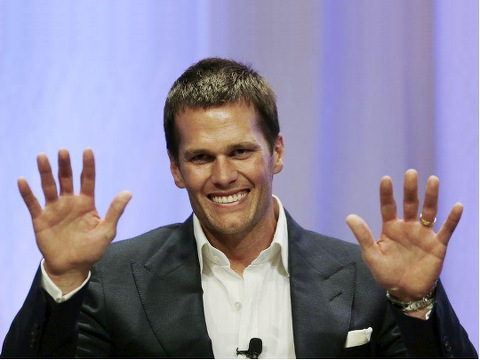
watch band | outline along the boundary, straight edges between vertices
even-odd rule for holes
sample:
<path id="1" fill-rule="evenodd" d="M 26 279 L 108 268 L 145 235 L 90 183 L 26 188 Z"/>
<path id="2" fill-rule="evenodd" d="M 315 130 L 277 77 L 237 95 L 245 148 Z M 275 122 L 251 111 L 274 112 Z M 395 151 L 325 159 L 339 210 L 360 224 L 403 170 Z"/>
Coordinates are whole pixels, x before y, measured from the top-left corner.
<path id="1" fill-rule="evenodd" d="M 422 298 L 416 301 L 404 302 L 394 298 L 387 290 L 386 296 L 389 301 L 393 305 L 398 308 L 404 312 L 411 312 L 423 309 L 428 307 L 434 303 L 435 299 L 435 295 L 436 285 L 435 288 Z"/>

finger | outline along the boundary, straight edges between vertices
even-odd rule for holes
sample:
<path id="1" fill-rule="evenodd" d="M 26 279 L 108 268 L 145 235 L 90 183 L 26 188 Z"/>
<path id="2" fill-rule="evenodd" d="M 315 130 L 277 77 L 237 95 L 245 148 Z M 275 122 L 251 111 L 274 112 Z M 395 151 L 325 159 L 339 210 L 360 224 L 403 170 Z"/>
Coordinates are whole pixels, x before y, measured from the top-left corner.
<path id="1" fill-rule="evenodd" d="M 20 177 L 17 182 L 20 193 L 31 215 L 32 219 L 36 218 L 41 213 L 42 209 L 37 199 L 34 195 L 28 183 L 24 177 Z"/>
<path id="2" fill-rule="evenodd" d="M 95 165 L 93 151 L 90 149 L 85 149 L 83 153 L 83 168 L 81 176 L 81 193 L 90 196 L 94 197 L 95 181 Z"/>
<path id="3" fill-rule="evenodd" d="M 346 220 L 347 224 L 351 230 L 361 247 L 363 252 L 367 252 L 372 249 L 375 245 L 375 241 L 368 226 L 363 219 L 356 215 L 351 215 L 347 216 Z"/>
<path id="4" fill-rule="evenodd" d="M 417 220 L 418 209 L 419 205 L 418 190 L 418 177 L 417 173 L 414 169 L 410 169 L 405 173 L 404 184 L 404 189 L 403 212 L 405 221 L 412 221 Z"/>
<path id="5" fill-rule="evenodd" d="M 386 176 L 382 178 L 380 185 L 380 201 L 381 213 L 383 222 L 385 222 L 396 219 L 397 215 L 396 204 L 393 193 L 393 185 L 390 177 Z"/>
<path id="6" fill-rule="evenodd" d="M 123 191 L 115 197 L 110 206 L 105 216 L 104 220 L 106 225 L 110 228 L 113 233 L 111 236 L 112 240 L 116 233 L 116 228 L 119 220 L 132 196 L 132 194 L 128 191 Z"/>
<path id="7" fill-rule="evenodd" d="M 37 163 L 41 178 L 41 182 L 43 191 L 45 198 L 47 204 L 56 200 L 58 197 L 57 187 L 54 179 L 49 161 L 47 156 L 42 153 L 37 156 Z"/>
<path id="8" fill-rule="evenodd" d="M 460 220 L 463 210 L 463 205 L 460 203 L 456 203 L 451 210 L 449 215 L 437 235 L 439 241 L 445 245 L 447 245 L 452 235 Z"/>
<path id="9" fill-rule="evenodd" d="M 73 195 L 73 184 L 72 171 L 69 152 L 65 149 L 60 149 L 58 155 L 58 159 L 59 169 L 58 173 L 60 188 L 60 194 L 63 195 L 67 194 L 68 195 Z"/>
<path id="10" fill-rule="evenodd" d="M 421 214 L 423 219 L 429 222 L 434 222 L 437 212 L 438 197 L 439 187 L 439 179 L 435 176 L 430 176 L 427 182 L 425 193 L 425 197 Z"/>

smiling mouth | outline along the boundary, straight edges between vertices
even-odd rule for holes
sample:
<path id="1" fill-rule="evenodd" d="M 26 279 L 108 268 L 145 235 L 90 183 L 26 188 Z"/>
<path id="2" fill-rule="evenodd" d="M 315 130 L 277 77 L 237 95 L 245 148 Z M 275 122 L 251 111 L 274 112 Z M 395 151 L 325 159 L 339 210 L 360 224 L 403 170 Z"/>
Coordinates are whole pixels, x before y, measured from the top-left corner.
<path id="1" fill-rule="evenodd" d="M 210 196 L 210 198 L 214 203 L 221 204 L 228 204 L 233 203 L 239 201 L 248 195 L 248 191 L 243 191 L 232 195 L 224 196 Z"/>

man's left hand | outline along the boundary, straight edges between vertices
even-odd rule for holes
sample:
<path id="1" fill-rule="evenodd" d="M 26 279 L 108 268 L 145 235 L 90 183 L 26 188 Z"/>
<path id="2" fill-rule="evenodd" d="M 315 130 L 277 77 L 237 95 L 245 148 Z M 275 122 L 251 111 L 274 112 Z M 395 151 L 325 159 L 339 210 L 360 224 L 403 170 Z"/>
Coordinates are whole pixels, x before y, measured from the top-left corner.
<path id="1" fill-rule="evenodd" d="M 402 301 L 410 301 L 419 300 L 433 289 L 441 272 L 449 240 L 459 221 L 463 210 L 462 204 L 456 203 L 438 233 L 435 233 L 433 226 L 437 211 L 439 184 L 439 179 L 434 176 L 429 177 L 426 188 L 424 204 L 421 212 L 421 220 L 418 214 L 419 200 L 418 195 L 417 174 L 415 170 L 410 169 L 405 173 L 403 211 L 405 219 L 398 219 L 392 183 L 389 177 L 383 177 L 380 184 L 380 201 L 382 220 L 382 229 L 379 239 L 375 241 L 365 221 L 356 215 L 349 215 L 346 220 L 348 225 L 354 234 L 361 247 L 364 260 L 370 269 L 377 283 L 389 291 L 392 296 Z"/>

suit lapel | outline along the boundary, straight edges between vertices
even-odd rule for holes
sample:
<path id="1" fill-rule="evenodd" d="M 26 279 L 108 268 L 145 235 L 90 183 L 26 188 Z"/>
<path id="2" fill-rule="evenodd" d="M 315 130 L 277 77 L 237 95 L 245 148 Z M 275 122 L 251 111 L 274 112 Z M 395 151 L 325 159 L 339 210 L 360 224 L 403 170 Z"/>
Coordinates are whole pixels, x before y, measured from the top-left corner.
<path id="1" fill-rule="evenodd" d="M 340 356 L 349 329 L 355 285 L 355 277 L 356 267 L 354 263 L 343 263 L 341 256 L 325 250 L 318 238 L 313 239 L 287 214 L 289 237 L 289 265 L 292 306 L 292 312 L 295 350 L 297 358 L 334 358 Z"/>
<path id="2" fill-rule="evenodd" d="M 213 354 L 211 342 L 207 332 L 204 316 L 200 269 L 193 232 L 192 218 L 190 217 L 179 229 L 175 230 L 160 249 L 149 259 L 144 264 L 138 263 L 132 263 L 133 276 L 146 314 L 150 324 L 159 342 L 169 357 L 176 358 L 213 358 Z"/>
<path id="3" fill-rule="evenodd" d="M 208 335 L 204 316 L 200 269 L 193 232 L 191 216 L 180 228 L 174 231 L 161 248 L 144 263 L 132 263 L 132 271 L 143 306 L 151 327 L 168 357 L 179 358 L 214 358 L 211 341 Z M 338 357 L 341 353 L 349 327 L 355 286 L 354 282 L 356 269 L 355 263 L 343 263 L 341 258 L 323 250 L 321 241 L 313 240 L 287 213 L 289 240 L 289 265 L 295 350 L 297 358 Z"/>

